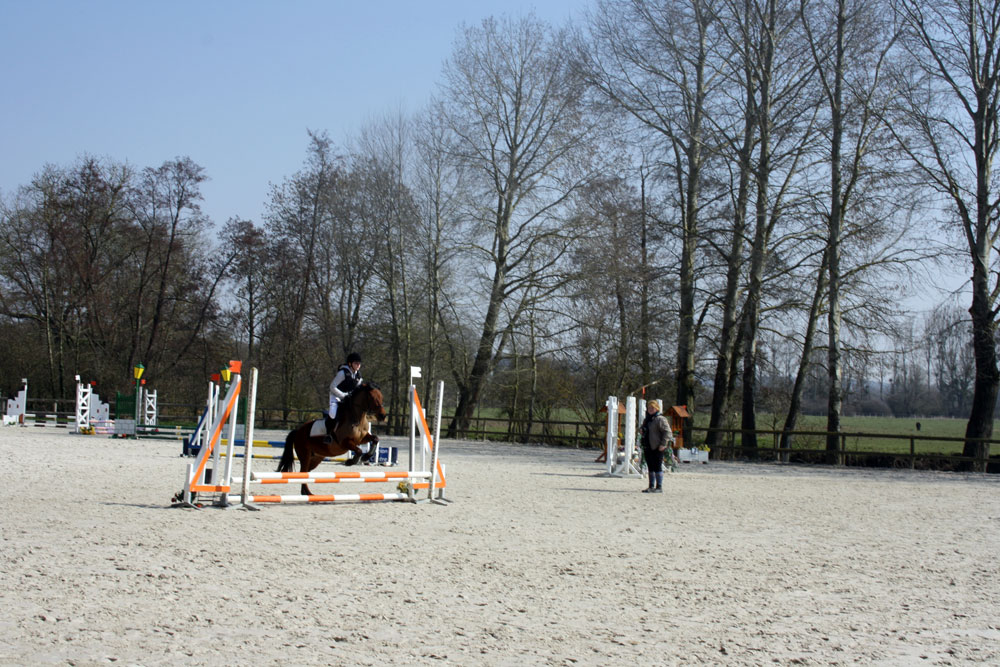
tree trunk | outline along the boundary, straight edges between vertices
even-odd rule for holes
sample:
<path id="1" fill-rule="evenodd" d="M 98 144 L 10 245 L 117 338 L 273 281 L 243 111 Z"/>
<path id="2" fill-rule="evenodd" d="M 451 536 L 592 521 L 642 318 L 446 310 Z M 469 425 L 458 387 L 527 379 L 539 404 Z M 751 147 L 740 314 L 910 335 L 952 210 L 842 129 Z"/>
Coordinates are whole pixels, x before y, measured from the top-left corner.
<path id="1" fill-rule="evenodd" d="M 803 342 L 802 354 L 791 394 L 788 410 L 779 443 L 779 449 L 791 449 L 792 439 L 791 432 L 795 430 L 801 407 L 801 399 L 810 363 L 816 327 L 823 295 L 826 290 L 828 265 L 827 260 L 828 254 L 824 251 L 822 263 L 817 275 L 816 285 L 810 307 L 808 316 L 807 327 Z M 788 462 L 788 453 L 782 453 L 782 461 Z"/>
<path id="2" fill-rule="evenodd" d="M 844 210 L 842 202 L 841 171 L 841 145 L 843 134 L 842 96 L 844 57 L 844 28 L 846 20 L 843 0 L 838 2 L 836 55 L 835 59 L 834 86 L 830 102 L 832 130 L 830 162 L 831 174 L 831 205 L 828 224 L 827 256 L 829 271 L 828 345 L 828 386 L 827 437 L 826 446 L 828 463 L 843 463 L 842 442 L 840 435 L 842 402 L 843 398 L 841 349 L 840 344 L 841 313 L 840 296 L 840 249 Z"/>
<path id="3" fill-rule="evenodd" d="M 460 387 L 458 401 L 455 414 L 448 428 L 448 437 L 454 437 L 468 430 L 475 408 L 479 401 L 484 382 L 491 368 L 493 359 L 493 349 L 497 334 L 496 326 L 498 321 L 502 299 L 502 288 L 504 277 L 501 264 L 497 269 L 492 285 L 490 299 L 475 358 L 466 383 Z"/>
<path id="4" fill-rule="evenodd" d="M 992 438 L 994 412 L 996 407 L 1000 377 L 995 339 L 996 325 L 990 303 L 986 266 L 985 262 L 977 262 L 974 268 L 972 303 L 970 309 L 973 331 L 973 343 L 976 371 L 973 391 L 972 408 L 966 428 L 963 456 L 985 459 L 989 454 L 989 443 L 977 440 Z M 962 467 L 968 470 L 984 472 L 983 465 L 976 462 L 970 462 Z"/>
<path id="5" fill-rule="evenodd" d="M 706 443 L 710 447 L 714 446 L 721 440 L 721 434 L 715 430 L 721 427 L 728 409 L 731 386 L 731 373 L 740 323 L 738 317 L 740 275 L 742 264 L 750 179 L 750 155 L 754 132 L 754 121 L 751 114 L 747 114 L 745 119 L 743 143 L 739 153 L 739 180 L 734 214 L 732 235 L 727 262 L 727 275 L 726 288 L 723 299 L 723 322 L 718 345 L 719 352 L 713 386 L 711 413 Z M 752 94 L 748 77 L 748 98 L 752 98 Z"/>

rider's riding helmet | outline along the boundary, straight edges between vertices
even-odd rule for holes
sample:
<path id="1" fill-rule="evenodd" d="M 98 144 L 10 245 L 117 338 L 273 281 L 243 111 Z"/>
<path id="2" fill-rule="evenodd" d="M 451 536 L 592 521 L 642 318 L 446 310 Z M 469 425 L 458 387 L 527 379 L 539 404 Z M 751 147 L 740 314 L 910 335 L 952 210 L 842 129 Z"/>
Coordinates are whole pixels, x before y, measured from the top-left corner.
<path id="1" fill-rule="evenodd" d="M 360 363 L 362 360 L 360 354 L 356 352 L 352 352 L 347 355 L 346 359 L 346 363 L 349 364 L 356 362 Z"/>

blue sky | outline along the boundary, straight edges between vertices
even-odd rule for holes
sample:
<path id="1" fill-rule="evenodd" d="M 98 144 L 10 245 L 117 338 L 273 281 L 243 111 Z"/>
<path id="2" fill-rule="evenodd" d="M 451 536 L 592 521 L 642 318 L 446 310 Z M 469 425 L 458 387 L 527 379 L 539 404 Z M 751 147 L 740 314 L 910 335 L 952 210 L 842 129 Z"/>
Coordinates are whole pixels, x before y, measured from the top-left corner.
<path id="1" fill-rule="evenodd" d="M 533 13 L 557 26 L 581 14 L 588 0 L 438 0 L 411 2 L 391 0 L 292 0 L 110 1 L 0 0 L 0 51 L 4 103 L 0 107 L 0 191 L 6 196 L 49 163 L 67 167 L 84 154 L 127 161 L 137 167 L 156 166 L 177 156 L 188 156 L 207 170 L 202 209 L 218 224 L 234 215 L 259 221 L 269 186 L 299 170 L 305 156 L 307 129 L 326 130 L 337 144 L 351 138 L 368 120 L 397 109 L 413 113 L 423 107 L 438 84 L 443 62 L 449 56 L 459 27 L 493 15 Z"/>

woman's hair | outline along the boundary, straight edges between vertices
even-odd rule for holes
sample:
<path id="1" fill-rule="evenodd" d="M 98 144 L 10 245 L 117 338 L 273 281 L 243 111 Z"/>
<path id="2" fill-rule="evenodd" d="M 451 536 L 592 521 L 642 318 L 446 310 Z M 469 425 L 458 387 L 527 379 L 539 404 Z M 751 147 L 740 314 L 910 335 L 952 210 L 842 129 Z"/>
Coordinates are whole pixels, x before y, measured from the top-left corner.
<path id="1" fill-rule="evenodd" d="M 647 403 L 647 407 L 651 407 L 656 411 L 660 411 L 660 406 L 659 402 L 655 400 L 652 400 Z"/>

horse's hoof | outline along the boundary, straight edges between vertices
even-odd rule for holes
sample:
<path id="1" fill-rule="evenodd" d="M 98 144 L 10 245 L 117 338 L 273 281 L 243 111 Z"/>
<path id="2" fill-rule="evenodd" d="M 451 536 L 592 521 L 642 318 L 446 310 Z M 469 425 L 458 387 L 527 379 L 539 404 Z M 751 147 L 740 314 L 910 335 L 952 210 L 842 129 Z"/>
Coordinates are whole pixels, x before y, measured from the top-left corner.
<path id="1" fill-rule="evenodd" d="M 345 466 L 352 466 L 358 463 L 359 459 L 359 457 L 355 456 L 343 462 Z"/>

